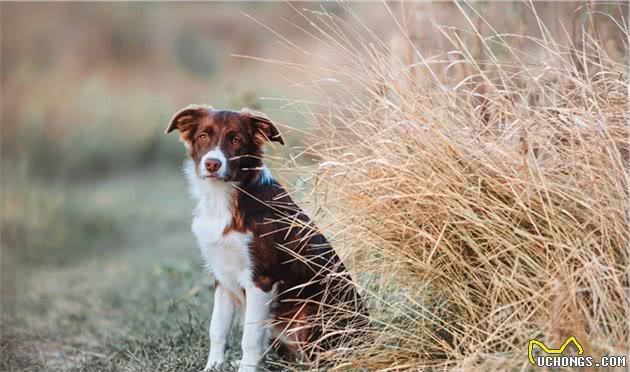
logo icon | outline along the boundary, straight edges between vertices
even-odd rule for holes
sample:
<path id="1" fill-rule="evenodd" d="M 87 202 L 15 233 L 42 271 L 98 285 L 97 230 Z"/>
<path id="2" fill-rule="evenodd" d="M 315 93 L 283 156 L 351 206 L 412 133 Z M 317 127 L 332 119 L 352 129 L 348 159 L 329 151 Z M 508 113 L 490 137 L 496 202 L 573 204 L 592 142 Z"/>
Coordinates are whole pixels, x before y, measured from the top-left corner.
<path id="1" fill-rule="evenodd" d="M 566 348 L 570 343 L 574 344 L 578 351 L 578 355 L 582 355 L 584 351 L 580 343 L 576 340 L 575 336 L 571 336 L 564 342 L 560 348 L 556 349 L 552 349 L 548 348 L 545 344 L 540 341 L 533 339 L 529 341 L 528 350 L 528 356 L 530 361 L 532 365 L 536 365 L 533 355 L 533 350 L 534 344 L 538 346 L 545 352 L 549 354 L 562 354 Z"/>

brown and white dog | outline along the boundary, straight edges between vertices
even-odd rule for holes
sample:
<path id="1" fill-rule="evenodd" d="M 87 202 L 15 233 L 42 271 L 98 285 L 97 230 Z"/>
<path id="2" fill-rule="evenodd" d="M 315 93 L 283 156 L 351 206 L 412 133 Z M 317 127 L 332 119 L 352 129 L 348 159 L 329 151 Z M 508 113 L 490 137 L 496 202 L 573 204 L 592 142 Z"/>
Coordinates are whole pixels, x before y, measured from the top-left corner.
<path id="1" fill-rule="evenodd" d="M 165 133 L 178 130 L 191 159 L 186 162 L 185 168 L 192 195 L 197 202 L 192 227 L 207 267 L 216 279 L 213 310 L 209 333 L 211 345 L 205 371 L 221 366 L 236 305 L 245 305 L 240 371 L 254 371 L 266 348 L 267 339 L 271 339 L 281 355 L 312 360 L 318 353 L 339 346 L 341 330 L 356 330 L 358 325 L 365 325 L 366 310 L 342 262 L 325 238 L 318 231 L 263 164 L 263 144 L 268 141 L 285 144 L 275 125 L 263 114 L 246 109 L 239 111 L 220 111 L 204 105 L 190 105 L 174 115 Z"/>

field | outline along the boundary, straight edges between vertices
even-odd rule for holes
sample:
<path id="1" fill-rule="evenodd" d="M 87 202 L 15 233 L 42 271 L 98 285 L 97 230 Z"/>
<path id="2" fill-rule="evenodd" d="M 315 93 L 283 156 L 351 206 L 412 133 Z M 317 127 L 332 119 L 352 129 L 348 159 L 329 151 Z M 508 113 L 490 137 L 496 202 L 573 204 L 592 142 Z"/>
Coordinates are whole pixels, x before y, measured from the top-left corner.
<path id="1" fill-rule="evenodd" d="M 189 103 L 209 103 L 216 107 L 262 109 L 278 122 L 288 146 L 268 151 L 271 168 L 329 237 L 348 265 L 371 307 L 372 341 L 355 350 L 330 356 L 340 370 L 528 370 L 527 341 L 535 337 L 558 346 L 568 336 L 577 336 L 589 355 L 630 355 L 630 186 L 628 104 L 628 6 L 621 3 L 454 3 L 357 4 L 325 3 L 97 3 L 2 3 L 1 262 L 0 371 L 199 371 L 205 364 L 214 279 L 205 272 L 190 227 L 192 205 L 181 170 L 184 147 L 163 131 L 172 112 Z M 236 325 L 228 352 L 229 370 L 237 370 L 240 328 Z M 307 369 L 304 365 L 283 366 L 272 352 L 263 363 L 264 370 Z"/>

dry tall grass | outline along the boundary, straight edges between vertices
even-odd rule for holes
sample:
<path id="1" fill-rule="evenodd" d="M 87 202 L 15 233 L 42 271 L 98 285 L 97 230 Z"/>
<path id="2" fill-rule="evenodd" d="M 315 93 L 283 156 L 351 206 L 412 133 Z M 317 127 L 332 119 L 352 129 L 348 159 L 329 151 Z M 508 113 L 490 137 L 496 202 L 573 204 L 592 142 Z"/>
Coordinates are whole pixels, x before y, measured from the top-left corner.
<path id="1" fill-rule="evenodd" d="M 313 30 L 303 30 L 336 50 L 336 56 L 318 56 L 317 64 L 293 66 L 313 74 L 313 94 L 328 98 L 320 102 L 325 109 L 313 117 L 318 124 L 317 143 L 308 150 L 322 159 L 312 175 L 317 185 L 311 196 L 319 210 L 329 214 L 319 223 L 328 230 L 353 267 L 370 303 L 374 339 L 350 353 L 336 355 L 338 365 L 401 370 L 427 366 L 487 370 L 528 368 L 527 343 L 533 337 L 558 346 L 569 336 L 574 336 L 583 344 L 586 355 L 630 355 L 630 194 L 628 96 L 628 59 L 616 61 L 608 55 L 594 28 L 584 27 L 566 43 L 555 42 L 543 23 L 539 24 L 540 37 L 499 34 L 475 9 L 461 9 L 471 28 L 466 42 L 460 29 L 434 28 L 451 46 L 449 51 L 429 59 L 412 43 L 408 26 L 393 19 L 410 58 L 398 56 L 356 17 L 354 24 L 329 13 L 302 13 L 313 21 Z M 622 18 L 619 28 L 627 51 L 628 26 Z M 531 4 L 524 7 L 540 20 Z M 493 36 L 482 36 L 480 26 Z"/>

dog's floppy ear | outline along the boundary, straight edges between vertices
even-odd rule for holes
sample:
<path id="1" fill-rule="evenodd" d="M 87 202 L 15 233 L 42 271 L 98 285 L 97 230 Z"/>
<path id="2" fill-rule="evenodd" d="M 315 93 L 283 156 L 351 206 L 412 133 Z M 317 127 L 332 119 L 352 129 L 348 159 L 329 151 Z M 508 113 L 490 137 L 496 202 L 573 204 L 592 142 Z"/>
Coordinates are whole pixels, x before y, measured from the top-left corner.
<path id="1" fill-rule="evenodd" d="M 257 133 L 255 133 L 255 138 L 261 138 L 260 134 L 262 134 L 262 139 L 267 140 L 274 142 L 278 142 L 282 145 L 285 144 L 283 139 L 281 135 L 278 130 L 270 119 L 264 114 L 260 112 L 246 108 L 241 109 L 241 114 L 249 119 L 251 124 L 253 128 Z"/>
<path id="2" fill-rule="evenodd" d="M 176 129 L 182 132 L 188 131 L 191 127 L 199 118 L 204 116 L 208 114 L 213 108 L 207 105 L 191 104 L 176 112 L 170 121 L 165 133 L 169 133 Z"/>

